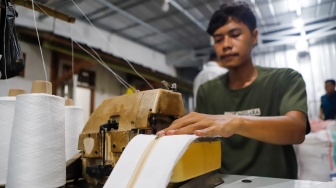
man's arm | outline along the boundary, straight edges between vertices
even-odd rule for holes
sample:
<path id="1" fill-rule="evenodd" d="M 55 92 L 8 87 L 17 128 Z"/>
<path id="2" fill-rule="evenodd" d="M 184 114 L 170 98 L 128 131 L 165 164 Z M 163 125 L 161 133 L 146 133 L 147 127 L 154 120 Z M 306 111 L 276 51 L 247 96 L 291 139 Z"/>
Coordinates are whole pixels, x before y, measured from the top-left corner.
<path id="1" fill-rule="evenodd" d="M 324 115 L 322 108 L 320 108 L 319 117 L 321 120 L 324 120 L 324 116 L 323 113 Z"/>
<path id="2" fill-rule="evenodd" d="M 255 139 L 261 141 L 273 144 L 279 144 L 283 145 L 290 144 L 299 144 L 303 142 L 305 138 L 306 126 L 307 120 L 306 116 L 303 112 L 299 111 L 290 111 L 283 116 L 273 117 L 244 117 L 242 125 L 237 133 L 243 136 Z"/>
<path id="3" fill-rule="evenodd" d="M 292 144 L 298 144 L 304 142 L 307 119 L 305 113 L 298 111 L 289 111 L 284 116 L 268 117 L 243 116 L 229 115 L 212 115 L 202 114 L 194 112 L 174 121 L 172 125 L 164 130 L 158 132 L 157 134 L 173 135 L 178 134 L 193 134 L 200 136 L 216 136 L 229 137 L 236 134 L 268 143 L 281 145 Z"/>

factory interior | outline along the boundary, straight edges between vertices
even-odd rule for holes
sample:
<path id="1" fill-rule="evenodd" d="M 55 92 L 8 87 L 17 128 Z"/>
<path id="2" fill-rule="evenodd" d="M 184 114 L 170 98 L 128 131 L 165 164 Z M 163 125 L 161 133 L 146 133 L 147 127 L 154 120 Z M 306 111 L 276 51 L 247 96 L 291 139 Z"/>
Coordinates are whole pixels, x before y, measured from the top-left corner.
<path id="1" fill-rule="evenodd" d="M 61 187 L 85 188 L 89 187 L 122 188 L 158 188 L 163 187 L 178 188 L 222 188 L 231 187 L 318 188 L 336 187 L 336 0 L 61 0 L 1 0 L 1 39 L 3 43 L 0 54 L 0 188 L 38 188 Z M 258 86 L 258 93 L 247 98 L 251 101 L 276 101 L 264 109 L 276 114 L 260 112 L 256 106 L 243 109 L 223 107 L 224 113 L 214 109 L 236 100 L 235 89 L 229 88 L 231 93 L 223 95 L 221 83 L 231 82 L 230 77 L 239 72 L 237 67 L 231 67 L 230 60 L 237 56 L 226 57 L 218 55 L 218 32 L 230 24 L 240 24 L 251 31 L 250 39 L 255 37 L 246 21 L 233 16 L 209 34 L 212 19 L 223 3 L 248 5 L 256 19 L 257 36 L 253 44 L 245 43 L 240 49 L 250 48 L 251 70 L 257 70 L 255 82 L 268 82 L 267 78 L 258 77 L 262 70 L 287 70 L 298 76 L 286 75 L 275 79 L 273 87 Z M 249 120 L 268 118 L 268 124 L 273 124 L 278 132 L 287 129 L 276 127 L 278 115 L 279 125 L 288 122 L 287 133 L 296 131 L 296 125 L 304 125 L 305 134 L 301 131 L 302 141 L 286 141 L 273 132 L 267 138 L 263 136 L 257 137 L 237 131 L 227 136 L 219 129 L 221 120 L 212 119 L 218 129 L 211 129 L 219 132 L 208 134 L 197 129 L 184 133 L 198 124 L 201 128 L 202 119 L 216 116 L 234 120 L 254 116 Z M 204 82 L 195 93 L 196 79 L 207 67 L 211 53 L 217 53 L 216 68 L 224 72 Z M 284 164 L 295 173 L 271 174 L 261 169 L 275 171 Z M 240 163 L 232 159 L 233 153 L 240 155 L 239 160 L 250 155 L 251 162 L 247 165 L 244 160 Z M 231 154 L 224 147 L 235 138 L 237 142 Z M 254 167 L 258 164 L 262 172 L 244 171 L 242 166 Z M 227 169 L 223 160 L 227 157 L 237 171 Z M 188 118 L 196 123 L 188 125 L 180 123 Z M 332 118 L 327 118 L 326 108 L 333 110 Z M 284 94 L 277 94 L 292 86 L 297 87 Z M 257 85 L 252 80 L 243 90 Z M 251 142 L 260 144 L 255 152 L 246 147 L 258 147 Z M 227 32 L 242 32 L 246 30 L 234 29 Z M 327 90 L 327 84 L 331 84 L 331 95 Z M 243 144 L 245 153 L 238 153 Z M 249 139 L 239 141 L 237 136 Z M 168 132 L 170 124 L 175 128 Z M 326 100 L 329 106 L 324 109 Z M 240 105 L 244 99 L 238 99 Z M 279 150 L 270 150 L 274 146 Z M 244 11 L 239 16 L 248 14 Z"/>

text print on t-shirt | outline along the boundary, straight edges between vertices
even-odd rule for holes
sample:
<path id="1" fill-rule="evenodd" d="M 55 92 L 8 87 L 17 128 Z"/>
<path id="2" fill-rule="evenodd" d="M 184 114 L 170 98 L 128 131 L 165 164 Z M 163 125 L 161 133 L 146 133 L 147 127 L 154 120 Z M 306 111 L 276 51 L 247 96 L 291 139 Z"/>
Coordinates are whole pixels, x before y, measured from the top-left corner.
<path id="1" fill-rule="evenodd" d="M 236 115 L 251 116 L 260 116 L 261 114 L 260 108 L 256 108 L 252 109 L 240 111 L 232 112 L 224 112 L 224 114 L 231 114 Z"/>

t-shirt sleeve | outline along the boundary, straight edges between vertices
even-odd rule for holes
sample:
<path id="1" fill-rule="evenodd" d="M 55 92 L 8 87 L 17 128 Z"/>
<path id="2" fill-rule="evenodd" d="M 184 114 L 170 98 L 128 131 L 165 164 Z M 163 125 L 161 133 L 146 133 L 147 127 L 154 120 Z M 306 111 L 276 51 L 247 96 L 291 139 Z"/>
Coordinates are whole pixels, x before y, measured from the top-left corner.
<path id="1" fill-rule="evenodd" d="M 309 133 L 310 129 L 310 127 L 307 114 L 308 109 L 307 104 L 307 99 L 306 86 L 301 74 L 293 70 L 289 69 L 289 71 L 284 74 L 283 92 L 283 96 L 281 101 L 280 110 L 280 114 L 284 116 L 287 112 L 295 110 L 300 111 L 306 114 L 307 118 L 307 127 L 306 132 Z"/>
<path id="2" fill-rule="evenodd" d="M 204 98 L 206 90 L 205 90 L 203 85 L 202 84 L 199 88 L 197 93 L 196 104 L 195 112 L 203 113 L 203 111 L 202 107 L 206 106 L 205 105 L 205 100 Z"/>
<path id="3" fill-rule="evenodd" d="M 280 114 L 283 115 L 287 113 L 289 111 L 296 110 L 301 111 L 307 114 L 307 99 L 306 88 L 305 83 L 301 75 L 297 72 L 293 70 L 292 70 L 286 74 L 284 74 L 284 80 L 282 92 L 283 92 L 282 99 L 280 107 Z"/>

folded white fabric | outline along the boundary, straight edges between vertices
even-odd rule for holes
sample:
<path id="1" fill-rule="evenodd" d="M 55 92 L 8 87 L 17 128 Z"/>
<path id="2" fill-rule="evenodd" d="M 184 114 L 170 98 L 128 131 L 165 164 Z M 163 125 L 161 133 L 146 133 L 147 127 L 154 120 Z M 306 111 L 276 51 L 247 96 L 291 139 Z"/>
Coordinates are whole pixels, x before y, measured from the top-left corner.
<path id="1" fill-rule="evenodd" d="M 184 135 L 164 136 L 158 139 L 155 139 L 155 135 L 138 135 L 132 139 L 125 149 L 108 179 L 105 184 L 104 188 L 156 188 L 165 188 L 168 184 L 174 167 L 186 150 L 191 142 L 195 140 L 198 137 L 194 135 Z"/>

